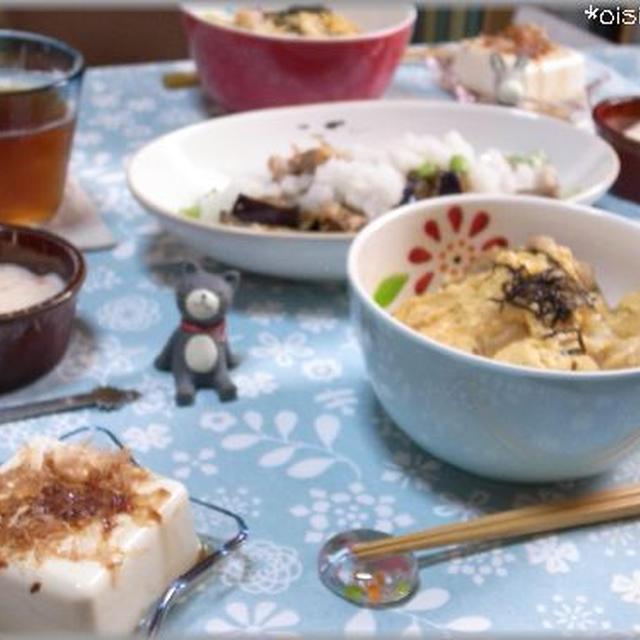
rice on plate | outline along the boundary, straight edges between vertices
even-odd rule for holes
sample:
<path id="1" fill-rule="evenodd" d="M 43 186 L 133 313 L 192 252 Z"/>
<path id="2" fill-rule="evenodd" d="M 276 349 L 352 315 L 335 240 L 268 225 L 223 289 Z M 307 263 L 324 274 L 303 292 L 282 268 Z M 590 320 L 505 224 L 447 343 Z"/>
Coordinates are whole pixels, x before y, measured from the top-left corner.
<path id="1" fill-rule="evenodd" d="M 181 211 L 185 215 L 214 223 L 268 228 L 287 228 L 308 231 L 356 232 L 370 221 L 399 205 L 422 199 L 458 193 L 527 194 L 560 197 L 561 193 L 556 170 L 541 150 L 513 155 L 496 149 L 478 151 L 456 130 L 441 137 L 408 133 L 387 145 L 374 148 L 361 145 L 333 147 L 318 136 L 316 145 L 302 149 L 294 147 L 289 157 L 274 155 L 268 159 L 266 173 L 235 177 L 223 190 L 213 190 L 205 194 L 192 206 Z"/>

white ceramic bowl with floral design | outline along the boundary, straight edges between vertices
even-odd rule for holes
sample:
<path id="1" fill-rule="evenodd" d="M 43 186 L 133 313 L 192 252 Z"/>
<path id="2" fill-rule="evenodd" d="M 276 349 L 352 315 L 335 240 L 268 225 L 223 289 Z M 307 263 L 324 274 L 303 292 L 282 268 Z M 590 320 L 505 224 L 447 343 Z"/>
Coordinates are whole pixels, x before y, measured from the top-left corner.
<path id="1" fill-rule="evenodd" d="M 355 326 L 373 388 L 386 411 L 418 444 L 445 460 L 470 472 L 505 480 L 545 482 L 593 475 L 607 470 L 640 446 L 640 368 L 592 372 L 564 372 L 529 368 L 494 361 L 443 345 L 401 324 L 390 315 L 400 300 L 438 286 L 444 274 L 459 271 L 471 258 L 491 246 L 520 246 L 534 235 L 545 234 L 572 248 L 577 257 L 592 264 L 607 303 L 614 304 L 626 293 L 640 289 L 640 224 L 591 208 L 541 198 L 467 195 L 428 201 L 402 207 L 367 226 L 353 242 L 347 261 Z"/>

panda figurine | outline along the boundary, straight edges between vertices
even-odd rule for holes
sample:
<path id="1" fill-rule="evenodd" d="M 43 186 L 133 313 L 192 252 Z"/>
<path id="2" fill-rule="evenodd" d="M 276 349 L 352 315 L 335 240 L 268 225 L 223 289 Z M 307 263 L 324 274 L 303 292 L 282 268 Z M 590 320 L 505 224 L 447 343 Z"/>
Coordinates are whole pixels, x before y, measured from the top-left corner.
<path id="1" fill-rule="evenodd" d="M 234 400 L 237 396 L 237 389 L 229 375 L 229 370 L 237 364 L 228 344 L 225 318 L 240 280 L 240 274 L 235 271 L 227 271 L 219 274 L 208 272 L 195 263 L 190 262 L 183 264 L 182 273 L 176 291 L 176 300 L 182 319 L 181 324 L 173 333 L 155 362 L 156 369 L 173 372 L 176 389 L 176 403 L 181 406 L 193 404 L 196 390 L 201 387 L 215 389 L 221 401 Z"/>

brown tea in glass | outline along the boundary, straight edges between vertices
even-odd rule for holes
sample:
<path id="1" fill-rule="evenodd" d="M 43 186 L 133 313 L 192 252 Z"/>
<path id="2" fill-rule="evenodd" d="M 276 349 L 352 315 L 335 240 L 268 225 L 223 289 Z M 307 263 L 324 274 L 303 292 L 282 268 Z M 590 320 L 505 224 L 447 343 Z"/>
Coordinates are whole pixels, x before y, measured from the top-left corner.
<path id="1" fill-rule="evenodd" d="M 62 200 L 76 116 L 78 96 L 83 67 L 82 56 L 63 43 L 34 34 L 0 30 L 0 223 L 21 224 L 34 224 L 48 220 L 55 214 Z"/>

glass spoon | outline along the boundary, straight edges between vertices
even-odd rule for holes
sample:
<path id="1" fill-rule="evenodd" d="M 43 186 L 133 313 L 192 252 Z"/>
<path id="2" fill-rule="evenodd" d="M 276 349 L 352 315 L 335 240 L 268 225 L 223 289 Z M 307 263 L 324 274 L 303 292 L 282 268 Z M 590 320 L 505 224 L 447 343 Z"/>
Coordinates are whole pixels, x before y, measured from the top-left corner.
<path id="1" fill-rule="evenodd" d="M 369 529 L 359 529 L 337 534 L 326 542 L 320 551 L 318 558 L 318 570 L 322 582 L 330 591 L 355 604 L 368 607 L 381 607 L 400 603 L 410 597 L 416 590 L 419 584 L 418 564 L 413 553 L 390 554 L 369 559 L 359 559 L 351 550 L 354 544 L 390 538 L 388 534 Z"/>
<path id="2" fill-rule="evenodd" d="M 418 564 L 413 552 L 423 550 L 475 542 L 499 540 L 640 516 L 640 483 L 564 499 L 495 513 L 464 522 L 444 525 L 395 537 L 368 529 L 358 529 L 338 534 L 326 542 L 320 551 L 318 559 L 318 569 L 321 580 L 332 592 L 353 603 L 368 607 L 382 607 L 402 602 L 415 592 L 419 582 Z"/>

